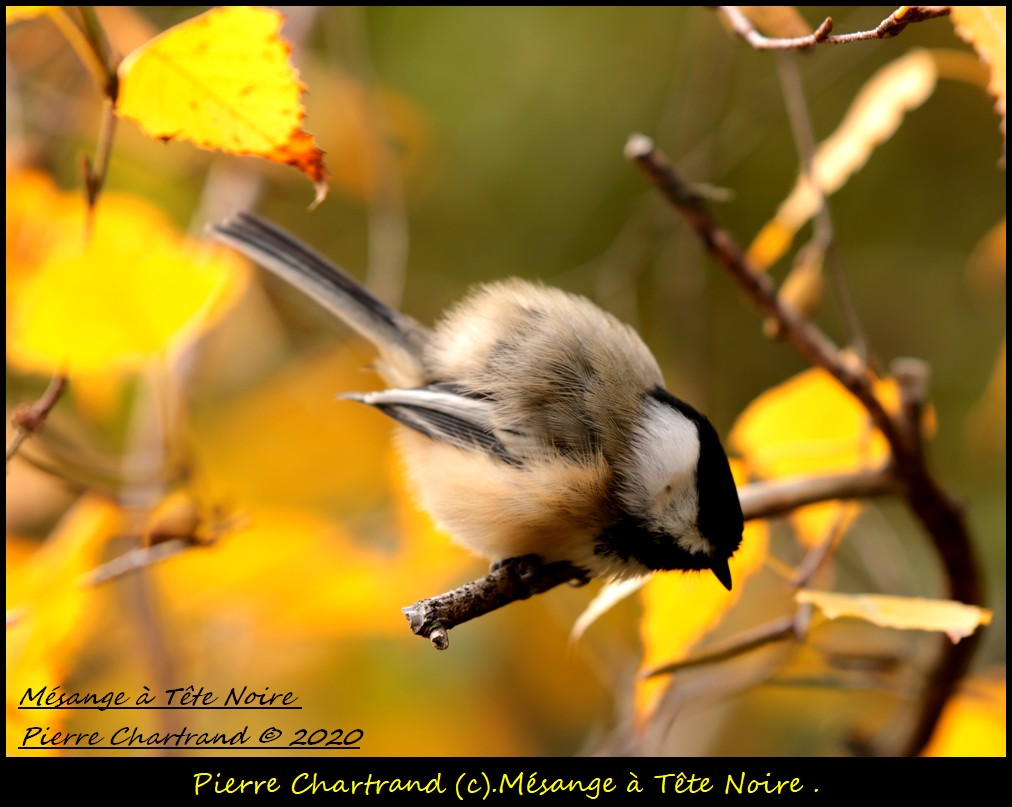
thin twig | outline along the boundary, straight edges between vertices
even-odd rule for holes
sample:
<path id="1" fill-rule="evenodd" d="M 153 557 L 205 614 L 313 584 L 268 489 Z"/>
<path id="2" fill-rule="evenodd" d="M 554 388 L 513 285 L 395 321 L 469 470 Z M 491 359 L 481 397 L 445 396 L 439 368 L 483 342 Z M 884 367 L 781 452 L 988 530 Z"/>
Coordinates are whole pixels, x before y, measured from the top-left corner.
<path id="1" fill-rule="evenodd" d="M 244 514 L 233 514 L 208 524 L 202 522 L 180 529 L 174 524 L 168 524 L 169 532 L 159 536 L 156 526 L 146 531 L 145 538 L 152 543 L 132 548 L 84 574 L 80 581 L 83 586 L 98 586 L 123 577 L 181 554 L 195 550 L 210 548 L 227 535 L 251 526 Z"/>
<path id="2" fill-rule="evenodd" d="M 115 110 L 119 89 L 118 73 L 111 57 L 104 32 L 98 19 L 91 7 L 79 7 L 83 20 L 80 24 L 62 7 L 57 7 L 51 16 L 54 21 L 91 74 L 104 100 L 103 109 L 94 160 L 85 156 L 81 160 L 87 209 L 87 231 L 91 233 L 94 211 L 107 175 L 116 129 L 117 118 Z"/>
<path id="3" fill-rule="evenodd" d="M 739 488 L 739 496 L 745 520 L 779 516 L 805 505 L 826 501 L 876 497 L 900 492 L 901 487 L 890 467 L 847 473 L 791 478 L 770 482 L 756 482 Z"/>
<path id="4" fill-rule="evenodd" d="M 890 372 L 897 382 L 899 388 L 902 419 L 901 422 L 905 428 L 910 451 L 919 461 L 923 462 L 923 443 L 920 437 L 922 429 L 923 409 L 927 397 L 930 378 L 930 369 L 926 362 L 919 359 L 906 357 L 895 359 L 890 366 Z"/>
<path id="5" fill-rule="evenodd" d="M 104 101 L 94 160 L 84 156 L 82 162 L 86 202 L 88 210 L 88 228 L 90 233 L 93 222 L 92 218 L 100 194 L 107 176 L 118 120 L 115 109 L 116 101 L 115 96 L 109 96 Z"/>
<path id="6" fill-rule="evenodd" d="M 788 615 L 758 626 L 720 643 L 716 643 L 698 655 L 661 665 L 641 674 L 642 679 L 673 673 L 685 669 L 714 663 L 735 657 L 751 650 L 776 642 L 798 637 L 797 615 Z"/>
<path id="7" fill-rule="evenodd" d="M 839 505 L 835 514 L 824 534 L 821 541 L 811 548 L 800 563 L 793 577 L 790 581 L 792 588 L 797 589 L 805 587 L 830 555 L 843 534 L 853 505 Z"/>
<path id="8" fill-rule="evenodd" d="M 827 17 L 811 35 L 787 38 L 767 37 L 760 33 L 744 13 L 737 6 L 719 6 L 718 8 L 728 21 L 736 34 L 758 50 L 803 50 L 821 44 L 847 44 L 859 41 L 891 38 L 902 32 L 908 25 L 949 15 L 950 7 L 904 6 L 899 8 L 883 20 L 874 29 L 832 36 L 832 19 Z"/>
<path id="9" fill-rule="evenodd" d="M 7 447 L 6 460 L 8 473 L 10 463 L 27 437 L 42 428 L 48 415 L 63 393 L 68 383 L 66 375 L 58 374 L 52 378 L 47 388 L 39 399 L 33 404 L 16 407 L 11 416 L 11 423 L 15 427 L 16 433 Z"/>
<path id="10" fill-rule="evenodd" d="M 858 357 L 867 362 L 868 346 L 853 297 L 844 270 L 827 199 L 815 175 L 814 166 L 816 142 L 806 99 L 795 55 L 790 52 L 781 52 L 777 61 L 781 86 L 795 143 L 801 162 L 802 170 L 818 199 L 818 206 L 814 220 L 812 242 L 798 254 L 814 248 L 823 257 L 835 284 L 838 301 L 851 344 Z"/>
<path id="11" fill-rule="evenodd" d="M 80 24 L 71 16 L 66 7 L 55 7 L 51 13 L 50 18 L 67 40 L 73 50 L 91 75 L 100 93 L 108 96 L 107 90 L 111 79 L 111 72 L 103 54 L 96 49 L 94 39 L 87 30 L 83 30 Z"/>
<path id="12" fill-rule="evenodd" d="M 113 57 L 107 38 L 93 6 L 79 6 L 83 31 L 92 51 L 102 66 L 104 74 L 104 84 L 101 88 L 106 97 L 115 100 L 118 93 L 118 86 L 117 61 Z"/>
<path id="13" fill-rule="evenodd" d="M 123 577 L 192 549 L 207 545 L 183 538 L 175 538 L 150 546 L 135 547 L 90 571 L 81 578 L 81 584 L 85 586 L 97 586 Z"/>
<path id="14" fill-rule="evenodd" d="M 365 285 L 381 299 L 396 308 L 400 307 L 406 280 L 410 239 L 403 181 L 398 161 L 396 136 L 391 118 L 377 80 L 370 48 L 366 19 L 362 7 L 341 7 L 340 19 L 348 33 L 338 50 L 346 55 L 346 60 L 361 86 L 366 137 L 364 158 L 369 166 L 372 183 L 367 182 L 364 190 L 368 204 L 368 260 Z"/>

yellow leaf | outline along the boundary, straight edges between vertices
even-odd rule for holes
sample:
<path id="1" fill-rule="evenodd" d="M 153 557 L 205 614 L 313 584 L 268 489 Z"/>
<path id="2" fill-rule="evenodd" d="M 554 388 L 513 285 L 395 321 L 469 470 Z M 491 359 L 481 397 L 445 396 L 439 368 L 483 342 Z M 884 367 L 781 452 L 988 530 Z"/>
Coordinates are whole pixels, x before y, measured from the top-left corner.
<path id="1" fill-rule="evenodd" d="M 7 752 L 19 745 L 27 728 L 38 723 L 37 713 L 20 711 L 16 708 L 28 688 L 55 687 L 65 680 L 86 636 L 93 613 L 94 592 L 79 585 L 80 579 L 94 564 L 104 543 L 119 530 L 120 512 L 116 505 L 96 497 L 85 497 L 75 504 L 46 542 L 33 551 L 16 539 L 7 539 L 7 610 L 16 617 L 7 630 L 6 660 Z M 52 714 L 45 720 L 55 728 L 63 722 L 60 715 Z"/>
<path id="2" fill-rule="evenodd" d="M 879 467 L 889 455 L 888 444 L 880 432 L 872 427 L 865 409 L 824 370 L 812 368 L 762 394 L 749 405 L 736 421 L 729 438 L 729 446 L 743 457 L 751 474 L 764 479 L 849 472 Z M 795 510 L 790 518 L 806 546 L 818 542 L 837 517 L 836 504 L 824 503 Z M 893 380 L 876 381 L 875 391 L 888 410 L 898 406 L 898 388 Z M 933 413 L 928 411 L 924 428 L 929 434 L 933 428 Z M 856 508 L 849 516 L 857 515 Z"/>
<path id="3" fill-rule="evenodd" d="M 1006 686 L 1002 669 L 1000 681 L 996 678 L 974 678 L 964 683 L 957 694 L 949 700 L 944 709 L 931 740 L 922 752 L 922 756 L 935 757 L 968 756 L 1006 756 L 1007 711 Z"/>
<path id="4" fill-rule="evenodd" d="M 120 116 L 137 122 L 148 135 L 161 139 L 186 139 L 205 149 L 219 149 L 233 154 L 258 156 L 298 168 L 317 184 L 317 202 L 325 195 L 326 173 L 320 151 L 302 128 L 304 113 L 300 95 L 304 88 L 289 61 L 290 46 L 279 36 L 284 17 L 276 10 L 256 7 L 220 7 L 173 27 L 130 54 L 119 67 L 120 87 L 117 111 Z"/>
<path id="5" fill-rule="evenodd" d="M 953 601 L 883 595 L 861 594 L 847 594 L 806 590 L 799 590 L 796 595 L 797 602 L 814 604 L 828 619 L 851 617 L 862 619 L 882 627 L 906 630 L 912 629 L 943 632 L 955 643 L 971 634 L 981 625 L 989 624 L 993 613 L 986 609 Z"/>
<path id="6" fill-rule="evenodd" d="M 576 620 L 570 634 L 570 640 L 574 643 L 579 641 L 593 623 L 620 602 L 638 591 L 647 583 L 650 578 L 646 576 L 630 578 L 605 584 Z"/>
<path id="7" fill-rule="evenodd" d="M 767 268 L 781 257 L 798 231 L 820 208 L 820 193 L 828 196 L 840 189 L 852 175 L 862 168 L 876 147 L 890 138 L 898 128 L 907 112 L 920 106 L 933 92 L 937 77 L 936 62 L 926 50 L 915 49 L 880 69 L 864 86 L 854 100 L 836 131 L 818 146 L 812 165 L 815 188 L 807 175 L 800 175 L 792 192 L 780 206 L 772 221 L 767 224 L 756 237 L 748 251 L 749 258 L 757 267 Z"/>
<path id="8" fill-rule="evenodd" d="M 866 411 L 830 374 L 821 369 L 810 369 L 760 394 L 739 416 L 729 436 L 730 447 L 746 459 L 751 473 L 763 478 L 774 478 L 797 475 L 849 471 L 876 466 L 888 456 L 887 443 L 877 431 L 872 432 Z M 886 386 L 880 381 L 879 392 L 890 390 L 890 399 L 895 400 L 895 385 Z"/>
<path id="9" fill-rule="evenodd" d="M 189 340 L 226 310 L 247 277 L 242 262 L 233 255 L 180 237 L 157 209 L 140 199 L 123 194 L 106 193 L 97 209 L 90 239 L 85 236 L 85 209 L 80 194 L 62 193 L 45 177 L 25 175 L 8 178 L 8 288 L 7 347 L 10 364 L 29 372 L 68 372 L 72 374 L 135 368 Z"/>
<path id="10" fill-rule="evenodd" d="M 643 587 L 640 594 L 644 609 L 640 627 L 643 651 L 640 669 L 644 671 L 687 657 L 690 651 L 724 616 L 740 599 L 748 579 L 762 567 L 767 555 L 769 536 L 768 524 L 764 521 L 751 521 L 746 523 L 741 547 L 729 562 L 734 586 L 730 593 L 710 574 L 692 574 L 675 572 L 654 574 Z M 668 682 L 661 676 L 637 682 L 636 712 L 642 719 L 650 715 Z M 742 476 L 740 464 L 731 463 L 737 480 Z"/>
<path id="11" fill-rule="evenodd" d="M 781 286 L 779 294 L 782 301 L 802 315 L 810 317 L 818 310 L 822 300 L 824 288 L 823 263 L 823 254 L 821 249 L 813 247 L 800 252 L 797 261 Z M 768 318 L 764 322 L 764 334 L 769 338 L 778 338 L 780 334 L 776 319 Z"/>
<path id="12" fill-rule="evenodd" d="M 1001 119 L 1001 130 L 1004 137 L 1006 129 L 1006 7 L 952 6 L 950 15 L 957 34 L 973 46 L 982 62 L 990 67 L 989 93 L 995 98 L 995 108 Z"/>

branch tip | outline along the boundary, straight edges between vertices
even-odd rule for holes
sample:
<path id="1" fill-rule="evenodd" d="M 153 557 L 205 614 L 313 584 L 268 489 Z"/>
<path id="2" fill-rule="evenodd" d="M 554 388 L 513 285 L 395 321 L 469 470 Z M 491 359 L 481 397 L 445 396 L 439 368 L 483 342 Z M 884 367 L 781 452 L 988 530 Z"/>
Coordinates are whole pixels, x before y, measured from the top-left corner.
<path id="1" fill-rule="evenodd" d="M 891 373 L 898 383 L 901 394 L 904 400 L 920 404 L 927 400 L 931 373 L 930 365 L 922 359 L 907 357 L 894 359 L 890 366 Z"/>
<path id="2" fill-rule="evenodd" d="M 436 626 L 428 636 L 434 648 L 438 650 L 446 650 L 449 646 L 449 640 L 448 631 L 441 626 Z"/>
<path id="3" fill-rule="evenodd" d="M 827 17 L 818 27 L 813 34 L 814 40 L 817 44 L 823 42 L 831 33 L 833 29 L 833 21 L 831 17 Z"/>
<path id="4" fill-rule="evenodd" d="M 638 160 L 643 158 L 650 154 L 655 148 L 654 143 L 651 138 L 639 133 L 633 133 L 627 140 L 624 150 L 625 157 L 630 160 Z"/>

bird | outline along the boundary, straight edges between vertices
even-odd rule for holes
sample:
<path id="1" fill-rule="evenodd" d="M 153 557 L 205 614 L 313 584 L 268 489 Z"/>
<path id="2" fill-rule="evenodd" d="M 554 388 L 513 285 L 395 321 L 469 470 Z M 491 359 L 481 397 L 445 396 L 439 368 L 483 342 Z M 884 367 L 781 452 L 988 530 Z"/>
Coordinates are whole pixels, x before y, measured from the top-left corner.
<path id="1" fill-rule="evenodd" d="M 729 461 L 715 428 L 702 412 L 667 390 L 656 359 L 635 330 L 584 297 L 532 281 L 514 278 L 477 285 L 430 328 L 379 300 L 350 275 L 272 223 L 244 211 L 209 227 L 213 236 L 299 289 L 371 342 L 379 352 L 375 367 L 388 387 L 373 392 L 344 392 L 340 397 L 369 405 L 400 424 L 397 440 L 411 484 L 421 504 L 456 541 L 495 564 L 530 555 L 545 563 L 567 562 L 591 576 L 614 582 L 662 571 L 710 571 L 729 592 L 733 585 L 728 561 L 743 541 L 743 516 Z"/>

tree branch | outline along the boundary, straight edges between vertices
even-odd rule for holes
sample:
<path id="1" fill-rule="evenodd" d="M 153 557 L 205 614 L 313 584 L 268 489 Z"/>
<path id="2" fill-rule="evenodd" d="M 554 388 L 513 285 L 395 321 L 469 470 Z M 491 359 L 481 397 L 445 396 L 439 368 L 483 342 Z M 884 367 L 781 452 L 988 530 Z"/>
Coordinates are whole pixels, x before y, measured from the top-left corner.
<path id="1" fill-rule="evenodd" d="M 115 110 L 119 89 L 119 77 L 108 46 L 106 37 L 93 8 L 82 5 L 79 9 L 81 20 L 79 24 L 64 7 L 57 7 L 51 18 L 67 39 L 74 50 L 91 74 L 104 100 L 95 157 L 82 156 L 81 162 L 87 211 L 87 229 L 91 231 L 95 209 L 107 175 L 116 130 L 117 118 Z"/>
<path id="2" fill-rule="evenodd" d="M 668 675 L 684 669 L 715 663 L 731 658 L 774 642 L 799 638 L 805 634 L 799 624 L 799 616 L 792 614 L 763 624 L 720 643 L 715 644 L 695 656 L 664 664 L 641 674 L 644 679 L 662 675 Z"/>
<path id="3" fill-rule="evenodd" d="M 525 599 L 567 582 L 582 585 L 590 581 L 586 571 L 566 562 L 543 564 L 537 556 L 529 555 L 524 557 L 508 559 L 495 565 L 486 577 L 464 585 L 442 595 L 422 600 L 402 609 L 413 632 L 417 635 L 428 638 L 437 649 L 447 649 L 449 643 L 448 630 L 458 625 L 502 607 L 514 601 Z"/>
<path id="4" fill-rule="evenodd" d="M 804 50 L 819 44 L 847 44 L 858 41 L 894 38 L 909 25 L 948 15 L 950 7 L 902 6 L 883 20 L 874 29 L 839 35 L 831 35 L 833 21 L 828 16 L 811 35 L 787 38 L 767 37 L 760 33 L 744 13 L 737 6 L 716 7 L 725 17 L 736 34 L 757 50 Z"/>
<path id="5" fill-rule="evenodd" d="M 696 231 L 705 248 L 728 272 L 762 313 L 775 318 L 785 339 L 807 361 L 830 372 L 864 407 L 889 444 L 892 456 L 892 470 L 908 507 L 927 533 L 944 569 L 949 598 L 970 604 L 983 605 L 983 585 L 962 508 L 939 485 L 926 466 L 920 417 L 927 388 L 926 364 L 908 360 L 900 364 L 901 410 L 895 418 L 888 413 L 874 391 L 872 375 L 862 360 L 848 360 L 816 326 L 781 302 L 769 277 L 757 271 L 731 237 L 716 223 L 698 196 L 680 179 L 665 156 L 644 135 L 633 135 L 627 143 L 626 153 Z M 928 742 L 944 705 L 968 667 L 980 638 L 979 630 L 958 644 L 944 643 L 937 666 L 929 673 L 911 734 L 903 753 L 915 756 Z"/>
<path id="6" fill-rule="evenodd" d="M 739 489 L 739 497 L 746 520 L 779 516 L 805 505 L 832 500 L 841 500 L 876 497 L 900 492 L 900 485 L 889 466 L 873 470 L 865 470 L 849 473 L 794 478 L 772 482 L 755 482 Z"/>

